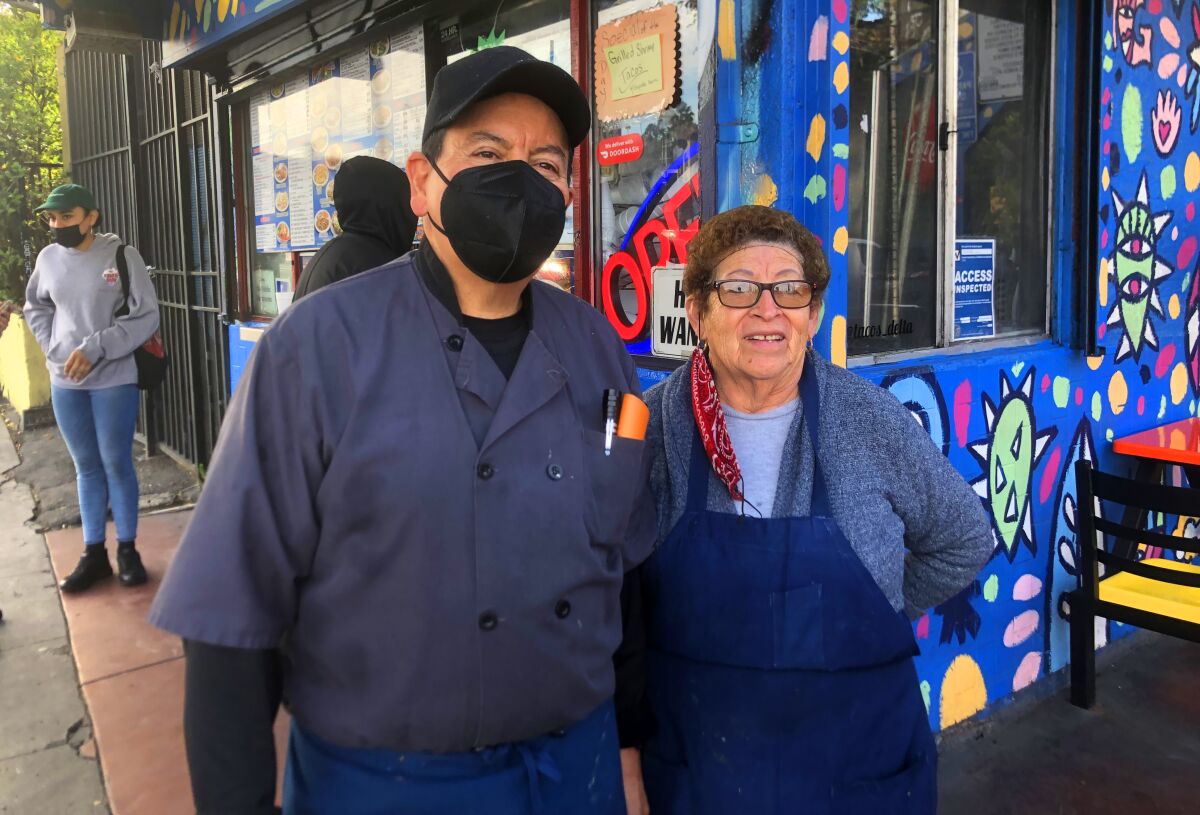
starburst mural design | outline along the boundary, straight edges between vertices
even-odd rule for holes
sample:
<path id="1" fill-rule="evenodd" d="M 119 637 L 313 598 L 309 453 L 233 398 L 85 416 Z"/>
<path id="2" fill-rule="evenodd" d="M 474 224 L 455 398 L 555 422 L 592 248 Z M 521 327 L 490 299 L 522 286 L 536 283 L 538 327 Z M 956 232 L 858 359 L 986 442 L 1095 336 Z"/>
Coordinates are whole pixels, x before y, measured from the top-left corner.
<path id="1" fill-rule="evenodd" d="M 1014 561 L 1022 543 L 1032 553 L 1036 553 L 1030 497 L 1034 472 L 1057 431 L 1053 426 L 1043 430 L 1037 429 L 1032 406 L 1032 394 L 1035 371 L 1031 368 L 1015 389 L 1004 371 L 1000 372 L 1000 403 L 996 405 L 985 391 L 981 396 L 987 428 L 986 438 L 969 444 L 968 449 L 984 471 L 982 476 L 971 484 L 981 498 L 992 519 L 997 549 L 1002 550 L 1010 562 Z"/>
<path id="2" fill-rule="evenodd" d="M 1116 291 L 1116 301 L 1106 321 L 1110 328 L 1123 328 L 1123 334 L 1117 348 L 1114 361 L 1119 362 L 1128 357 L 1139 359 L 1144 348 L 1158 349 L 1158 338 L 1150 317 L 1150 311 L 1164 317 L 1164 311 L 1156 288 L 1175 270 L 1157 254 L 1158 241 L 1174 213 L 1168 212 L 1152 213 L 1149 203 L 1147 176 L 1143 170 L 1133 201 L 1123 201 L 1114 188 L 1112 194 L 1117 227 L 1110 279 Z"/>

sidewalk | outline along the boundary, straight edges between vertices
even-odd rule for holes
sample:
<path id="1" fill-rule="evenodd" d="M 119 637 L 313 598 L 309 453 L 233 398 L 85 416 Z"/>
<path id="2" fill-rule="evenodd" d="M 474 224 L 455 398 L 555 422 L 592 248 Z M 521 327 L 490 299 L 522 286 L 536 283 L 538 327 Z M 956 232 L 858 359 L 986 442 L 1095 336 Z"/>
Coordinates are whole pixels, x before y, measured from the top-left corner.
<path id="1" fill-rule="evenodd" d="M 0 626 L 0 759 L 0 813 L 15 815 L 93 815 L 109 812 L 97 762 L 90 721 L 82 699 L 53 574 L 42 536 L 25 526 L 34 513 L 34 501 L 28 486 L 15 482 L 7 473 L 0 484 L 0 609 L 5 614 Z M 7 433 L 0 432 L 0 472 L 8 473 L 17 463 L 17 453 Z"/>
<path id="2" fill-rule="evenodd" d="M 90 711 L 112 815 L 186 815 L 193 812 L 190 786 L 186 766 L 182 723 L 184 664 L 180 639 L 153 628 L 146 621 L 149 607 L 191 514 L 189 509 L 141 517 L 139 524 L 139 549 L 151 580 L 143 586 L 128 590 L 112 580 L 82 594 L 62 597 L 83 696 Z M 73 568 L 79 556 L 78 530 L 69 529 L 46 534 L 46 544 L 59 579 Z M 283 749 L 286 726 L 282 718 L 277 730 L 278 749 Z"/>
<path id="3" fill-rule="evenodd" d="M 183 663 L 180 641 L 153 628 L 145 621 L 149 607 L 191 514 L 189 510 L 153 510 L 195 500 L 199 490 L 195 477 L 165 456 L 137 457 L 136 464 L 142 494 L 138 544 L 151 581 L 134 589 L 122 588 L 114 578 L 80 595 L 60 596 L 56 582 L 73 569 L 81 550 L 73 466 L 57 429 L 52 427 L 0 435 L 0 608 L 5 614 L 0 626 L 0 812 L 4 815 L 68 815 L 110 812 L 114 815 L 185 815 L 193 811 L 182 733 Z M 282 716 L 277 739 L 282 748 L 287 720 Z M 110 524 L 108 541 L 116 540 Z"/>

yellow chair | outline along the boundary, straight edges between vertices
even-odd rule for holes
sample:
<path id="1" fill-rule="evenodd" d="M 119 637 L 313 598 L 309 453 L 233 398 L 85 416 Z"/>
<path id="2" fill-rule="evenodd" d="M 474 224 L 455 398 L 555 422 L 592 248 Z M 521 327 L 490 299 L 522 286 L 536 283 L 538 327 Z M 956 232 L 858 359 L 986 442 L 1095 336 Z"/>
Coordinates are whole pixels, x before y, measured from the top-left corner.
<path id="1" fill-rule="evenodd" d="M 1146 530 L 1128 524 L 1128 519 L 1147 513 L 1193 516 L 1200 515 L 1200 489 L 1149 484 L 1093 470 L 1088 460 L 1076 464 L 1078 533 L 1080 556 L 1080 587 L 1069 595 L 1071 666 L 1071 703 L 1087 709 L 1095 704 L 1095 638 L 1094 617 L 1099 616 L 1200 643 L 1200 566 L 1161 558 L 1135 559 L 1138 544 L 1194 555 L 1200 553 L 1200 540 Z M 1122 524 L 1108 519 L 1096 512 L 1098 500 L 1143 511 L 1126 515 Z M 1106 546 L 1106 538 L 1113 538 L 1113 546 Z"/>

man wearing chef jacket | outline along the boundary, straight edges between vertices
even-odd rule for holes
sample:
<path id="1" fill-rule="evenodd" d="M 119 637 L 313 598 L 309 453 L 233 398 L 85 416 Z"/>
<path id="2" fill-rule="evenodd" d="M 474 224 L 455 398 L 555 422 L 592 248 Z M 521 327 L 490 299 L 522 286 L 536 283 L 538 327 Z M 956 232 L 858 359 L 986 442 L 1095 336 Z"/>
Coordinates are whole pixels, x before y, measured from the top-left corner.
<path id="1" fill-rule="evenodd" d="M 443 68 L 433 84 L 421 150 L 406 161 L 414 212 L 427 221 L 424 245 L 394 263 L 333 285 L 320 297 L 298 302 L 263 336 L 231 404 L 200 502 L 153 607 L 151 622 L 184 638 L 187 657 L 185 731 L 196 806 L 201 813 L 271 813 L 276 789 L 271 727 L 282 697 L 293 715 L 282 801 L 286 813 L 616 814 L 625 812 L 613 704 L 613 653 L 621 638 L 619 595 L 623 574 L 647 556 L 655 536 L 642 440 L 604 437 L 605 390 L 639 393 L 635 368 L 614 331 L 593 308 L 554 287 L 530 280 L 561 238 L 570 192 L 570 154 L 589 132 L 589 104 L 570 75 L 515 48 L 497 46 Z"/>

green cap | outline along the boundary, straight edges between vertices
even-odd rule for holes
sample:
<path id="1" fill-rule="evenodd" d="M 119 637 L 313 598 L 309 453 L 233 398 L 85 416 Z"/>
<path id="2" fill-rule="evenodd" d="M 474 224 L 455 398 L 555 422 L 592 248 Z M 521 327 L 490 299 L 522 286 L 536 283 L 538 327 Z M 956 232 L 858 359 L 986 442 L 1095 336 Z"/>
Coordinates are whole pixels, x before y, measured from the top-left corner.
<path id="1" fill-rule="evenodd" d="M 87 211 L 99 209 L 92 194 L 86 187 L 75 184 L 65 184 L 54 189 L 43 204 L 37 207 L 35 211 L 40 212 L 46 210 L 68 211 L 81 206 Z"/>

